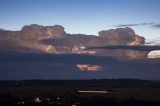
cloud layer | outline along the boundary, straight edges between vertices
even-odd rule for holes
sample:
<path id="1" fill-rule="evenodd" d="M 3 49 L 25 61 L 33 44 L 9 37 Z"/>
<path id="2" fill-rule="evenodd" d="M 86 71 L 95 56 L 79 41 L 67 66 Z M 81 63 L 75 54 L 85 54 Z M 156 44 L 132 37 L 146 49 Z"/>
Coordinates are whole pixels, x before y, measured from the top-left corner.
<path id="1" fill-rule="evenodd" d="M 160 28 L 160 24 L 158 23 L 142 23 L 136 24 L 138 23 L 134 23 L 132 24 L 123 24 L 115 25 L 114 27 L 120 28 L 123 27 L 133 27 L 144 26 L 148 27 L 157 28 L 159 29 Z"/>
<path id="2" fill-rule="evenodd" d="M 160 24 L 157 24 L 153 25 L 153 27 L 158 28 L 160 28 Z"/>
<path id="3" fill-rule="evenodd" d="M 114 26 L 117 27 L 126 27 L 139 26 L 145 26 L 154 25 L 154 23 L 140 23 L 138 24 L 121 24 Z"/>

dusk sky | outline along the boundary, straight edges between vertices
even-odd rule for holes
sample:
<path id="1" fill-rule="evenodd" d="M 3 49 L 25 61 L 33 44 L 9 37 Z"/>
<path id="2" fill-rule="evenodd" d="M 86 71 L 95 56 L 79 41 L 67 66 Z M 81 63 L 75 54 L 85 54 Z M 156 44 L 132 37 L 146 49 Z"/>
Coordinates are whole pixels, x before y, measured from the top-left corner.
<path id="1" fill-rule="evenodd" d="M 33 24 L 48 25 L 53 25 L 58 24 L 64 26 L 67 33 L 77 33 L 92 34 L 97 35 L 97 31 L 103 30 L 120 27 L 124 27 L 128 26 L 134 29 L 136 33 L 147 38 L 159 38 L 160 30 L 160 0 L 0 0 L 0 28 L 4 29 L 13 30 L 19 30 L 25 25 Z"/>

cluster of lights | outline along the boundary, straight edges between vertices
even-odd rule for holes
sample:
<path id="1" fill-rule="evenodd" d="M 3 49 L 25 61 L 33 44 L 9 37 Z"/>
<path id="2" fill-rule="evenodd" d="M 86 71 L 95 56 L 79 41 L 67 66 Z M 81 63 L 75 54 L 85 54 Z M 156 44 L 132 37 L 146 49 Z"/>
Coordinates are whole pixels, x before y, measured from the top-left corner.
<path id="1" fill-rule="evenodd" d="M 22 101 L 17 103 L 20 105 L 26 104 L 24 103 L 26 102 Z"/>
<path id="2" fill-rule="evenodd" d="M 44 100 L 45 101 L 46 101 L 50 104 L 56 103 L 57 104 L 62 104 L 60 100 L 61 100 L 60 97 L 57 97 L 55 102 L 54 103 L 51 99 L 47 98 Z M 34 100 L 35 103 L 42 103 L 43 101 L 43 100 L 38 97 L 35 97 Z"/>
<path id="3" fill-rule="evenodd" d="M 38 105 L 38 104 L 41 105 L 42 103 L 46 103 L 50 105 L 63 106 L 64 106 L 64 101 L 61 101 L 63 100 L 59 97 L 57 97 L 53 99 L 42 97 L 34 97 L 32 102 L 34 105 L 34 103 Z M 27 105 L 28 103 L 23 100 L 19 100 L 21 101 L 17 102 L 18 105 Z M 79 106 L 80 103 L 79 102 L 75 102 L 75 103 L 69 105 L 72 106 Z"/>
<path id="4" fill-rule="evenodd" d="M 36 97 L 34 101 L 36 102 L 34 103 L 41 103 L 43 101 L 39 99 L 41 98 Z"/>

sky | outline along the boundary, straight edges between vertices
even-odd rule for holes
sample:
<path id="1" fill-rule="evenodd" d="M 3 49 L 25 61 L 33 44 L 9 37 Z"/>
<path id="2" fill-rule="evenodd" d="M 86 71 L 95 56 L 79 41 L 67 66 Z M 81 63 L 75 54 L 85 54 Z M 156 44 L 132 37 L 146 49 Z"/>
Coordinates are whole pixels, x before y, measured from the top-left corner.
<path id="1" fill-rule="evenodd" d="M 136 33 L 148 39 L 160 38 L 159 36 L 160 34 L 160 0 L 0 0 L 0 28 L 10 30 L 19 30 L 25 25 L 35 24 L 46 25 L 54 25 L 56 24 L 64 26 L 67 33 L 74 33 L 91 34 L 98 35 L 98 31 L 103 30 L 114 29 L 120 27 L 130 27 L 134 29 Z"/>

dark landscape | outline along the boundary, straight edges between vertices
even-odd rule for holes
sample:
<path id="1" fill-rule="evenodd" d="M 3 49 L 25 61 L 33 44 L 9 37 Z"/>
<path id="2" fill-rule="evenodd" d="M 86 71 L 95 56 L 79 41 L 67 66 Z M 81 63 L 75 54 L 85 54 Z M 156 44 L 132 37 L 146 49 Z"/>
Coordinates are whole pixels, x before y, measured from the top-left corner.
<path id="1" fill-rule="evenodd" d="M 160 81 L 139 80 L 137 79 L 104 79 L 98 80 L 95 79 L 91 80 L 24 80 L 0 81 L 0 104 L 3 106 L 17 106 L 21 105 L 26 106 L 76 106 L 85 106 L 89 105 L 98 106 L 98 105 L 103 106 L 109 105 L 110 106 L 122 105 L 127 106 L 136 105 L 140 106 L 153 105 L 159 105 L 160 103 Z M 92 92 L 81 92 L 79 91 L 90 91 Z M 94 92 L 92 91 L 101 91 L 101 92 Z M 103 91 L 108 91 L 106 92 L 102 92 Z"/>

